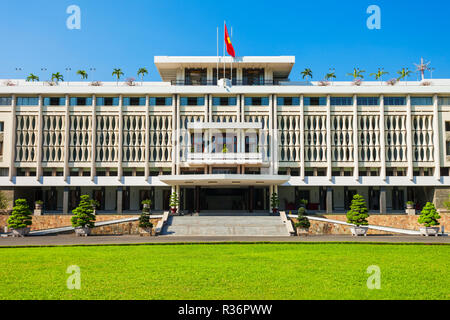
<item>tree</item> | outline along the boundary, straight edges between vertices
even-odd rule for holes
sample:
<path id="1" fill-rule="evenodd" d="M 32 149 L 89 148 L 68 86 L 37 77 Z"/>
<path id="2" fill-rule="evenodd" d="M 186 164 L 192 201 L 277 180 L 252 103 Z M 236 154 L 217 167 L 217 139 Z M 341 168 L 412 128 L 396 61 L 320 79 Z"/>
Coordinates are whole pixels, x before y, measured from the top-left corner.
<path id="1" fill-rule="evenodd" d="M 304 71 L 301 72 L 302 78 L 305 79 L 305 78 L 308 79 L 308 77 L 312 79 L 313 75 L 312 70 L 309 68 L 305 68 Z"/>
<path id="2" fill-rule="evenodd" d="M 64 81 L 64 79 L 63 75 L 58 72 L 57 73 L 53 73 L 51 78 L 52 82 L 54 82 L 58 83 L 60 81 Z"/>
<path id="3" fill-rule="evenodd" d="M 308 218 L 305 215 L 304 217 L 305 209 L 306 208 L 300 207 L 298 211 L 298 215 L 297 219 L 298 221 L 294 224 L 295 228 L 300 228 L 307 229 L 310 227 L 310 223 Z"/>
<path id="4" fill-rule="evenodd" d="M 361 195 L 357 194 L 355 194 L 352 200 L 351 204 L 350 209 L 347 213 L 347 222 L 350 223 L 354 224 L 358 226 L 363 225 L 368 225 L 368 223 L 367 219 L 369 216 L 368 211 L 365 200 L 364 199 Z"/>
<path id="5" fill-rule="evenodd" d="M 279 203 L 279 199 L 277 193 L 273 192 L 270 201 L 271 206 L 274 211 L 278 209 Z"/>
<path id="6" fill-rule="evenodd" d="M 364 77 L 362 73 L 365 73 L 365 70 L 361 70 L 358 68 L 354 68 L 353 72 L 351 73 L 347 73 L 347 76 L 351 76 L 355 79 L 353 80 L 362 79 L 364 78 Z"/>
<path id="7" fill-rule="evenodd" d="M 145 68 L 139 68 L 137 74 L 137 75 L 141 77 L 141 83 L 143 83 L 143 80 L 144 76 L 148 74 L 148 70 Z"/>
<path id="8" fill-rule="evenodd" d="M 113 68 L 112 76 L 116 76 L 117 78 L 117 86 L 120 79 L 120 77 L 124 75 L 124 74 L 120 68 L 115 68 L 114 70 Z"/>
<path id="9" fill-rule="evenodd" d="M 84 80 L 88 79 L 88 75 L 86 71 L 84 70 L 79 70 L 75 73 L 79 75 L 80 75 L 82 80 Z"/>
<path id="10" fill-rule="evenodd" d="M 382 79 L 383 75 L 389 74 L 389 72 L 385 72 L 384 70 L 379 68 L 377 72 L 375 73 L 371 73 L 370 76 L 374 76 L 375 78 L 375 80 L 380 80 L 382 83 Z"/>
<path id="11" fill-rule="evenodd" d="M 32 73 L 30 73 L 30 74 L 26 79 L 27 83 L 28 82 L 32 81 L 31 82 L 39 81 L 39 77 L 35 75 Z"/>
<path id="12" fill-rule="evenodd" d="M 142 228 L 153 228 L 153 225 L 150 220 L 150 210 L 151 200 L 147 199 L 147 200 L 142 201 L 143 206 L 143 210 L 139 219 L 139 227 Z"/>
<path id="13" fill-rule="evenodd" d="M 422 208 L 421 214 L 418 219 L 418 222 L 426 227 L 436 226 L 440 224 L 438 220 L 439 219 L 441 218 L 433 203 L 429 202 L 428 201 L 423 209 Z"/>
<path id="14" fill-rule="evenodd" d="M 330 72 L 332 73 L 327 73 L 325 76 L 325 80 L 329 81 L 331 79 L 336 79 L 336 75 L 335 72 Z"/>
<path id="15" fill-rule="evenodd" d="M 17 199 L 11 215 L 8 220 L 8 227 L 13 229 L 17 229 L 26 228 L 32 224 L 32 212 L 27 203 L 26 199 Z"/>
<path id="16" fill-rule="evenodd" d="M 95 225 L 96 216 L 93 214 L 94 210 L 89 195 L 82 195 L 80 198 L 80 202 L 77 208 L 76 208 L 71 212 L 75 215 L 71 219 L 72 226 L 76 228 L 79 227 L 86 227 L 93 228 Z"/>
<path id="17" fill-rule="evenodd" d="M 399 74 L 399 77 L 396 79 L 400 81 L 406 78 L 406 79 L 413 73 L 407 68 L 402 68 L 401 70 L 397 71 L 397 74 Z"/>

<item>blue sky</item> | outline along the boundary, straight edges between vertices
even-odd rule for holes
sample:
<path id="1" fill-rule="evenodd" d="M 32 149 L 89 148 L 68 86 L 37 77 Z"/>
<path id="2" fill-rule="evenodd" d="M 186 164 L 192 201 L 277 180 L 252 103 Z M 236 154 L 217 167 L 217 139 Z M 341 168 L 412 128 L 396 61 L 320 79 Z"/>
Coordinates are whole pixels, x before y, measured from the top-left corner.
<path id="1" fill-rule="evenodd" d="M 75 70 L 95 67 L 97 71 L 89 76 L 90 80 L 113 81 L 111 74 L 113 68 L 122 68 L 126 77 L 136 77 L 136 69 L 146 66 L 150 72 L 147 80 L 160 80 L 159 76 L 153 64 L 153 56 L 158 55 L 216 55 L 216 27 L 220 26 L 220 41 L 223 33 L 223 21 L 233 28 L 233 42 L 237 56 L 254 55 L 296 55 L 296 64 L 291 75 L 291 80 L 298 80 L 300 71 L 307 67 L 312 68 L 315 80 L 320 80 L 330 68 L 335 68 L 339 80 L 350 80 L 346 75 L 356 66 L 366 70 L 366 76 L 381 67 L 390 72 L 390 78 L 402 67 L 414 68 L 413 63 L 418 62 L 422 56 L 435 68 L 433 78 L 450 78 L 450 2 L 439 0 L 415 1 L 336 0 L 304 1 L 254 1 L 236 0 L 213 1 L 129 0 L 125 1 L 89 0 L 18 0 L 0 2 L 0 25 L 2 37 L 0 55 L 0 78 L 22 78 L 32 72 L 47 80 L 51 72 L 62 72 L 67 80 L 78 80 Z M 81 8 L 81 30 L 70 30 L 66 28 L 67 13 L 66 8 L 73 3 Z M 381 30 L 369 30 L 366 25 L 368 5 L 377 4 L 381 9 Z M 45 75 L 40 71 L 44 66 L 48 70 Z M 66 74 L 66 67 L 72 68 L 72 73 Z M 16 67 L 23 68 L 22 72 L 15 72 Z M 415 75 L 409 80 L 415 80 Z"/>

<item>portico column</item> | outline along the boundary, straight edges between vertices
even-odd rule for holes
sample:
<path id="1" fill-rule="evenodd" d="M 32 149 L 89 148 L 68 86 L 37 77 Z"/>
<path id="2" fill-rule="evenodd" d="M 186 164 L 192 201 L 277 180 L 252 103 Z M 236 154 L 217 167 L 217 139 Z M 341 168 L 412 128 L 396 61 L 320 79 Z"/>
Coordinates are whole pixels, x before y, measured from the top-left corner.
<path id="1" fill-rule="evenodd" d="M 39 95 L 38 110 L 38 117 L 37 126 L 38 132 L 37 130 L 38 135 L 37 140 L 37 150 L 36 155 L 37 153 L 36 160 L 37 158 L 36 164 L 37 162 L 36 171 L 36 180 L 40 181 L 39 180 L 42 175 L 42 151 L 43 139 L 42 135 L 43 117 L 43 109 L 42 111 L 43 105 L 43 100 L 42 95 Z"/>
<path id="2" fill-rule="evenodd" d="M 120 185 L 117 189 L 117 208 L 117 214 L 122 214 L 123 210 L 123 187 L 121 186 Z"/>
<path id="3" fill-rule="evenodd" d="M 387 213 L 386 206 L 386 187 L 380 187 L 380 201 L 379 205 L 380 209 L 380 214 L 385 214 Z"/>
<path id="4" fill-rule="evenodd" d="M 176 151 L 176 144 L 177 146 L 176 139 L 177 132 L 176 125 L 176 107 L 178 103 L 179 105 L 179 98 L 175 93 L 172 97 L 172 171 L 171 173 L 172 175 L 176 174 L 177 157 L 176 156 L 177 152 Z"/>
<path id="5" fill-rule="evenodd" d="M 438 96 L 435 94 L 433 97 L 433 128 L 434 128 L 433 132 L 434 150 L 434 154 L 435 170 L 434 175 L 437 180 L 440 180 L 440 139 L 439 134 L 440 130 L 439 121 L 439 111 Z"/>
<path id="6" fill-rule="evenodd" d="M 119 97 L 119 126 L 118 153 L 118 180 L 120 181 L 122 180 L 123 170 L 122 162 L 123 158 L 123 109 L 123 97 L 121 94 Z"/>
<path id="7" fill-rule="evenodd" d="M 68 214 L 69 212 L 69 187 L 65 186 L 63 190 L 63 214 Z"/>
<path id="8" fill-rule="evenodd" d="M 273 113 L 273 109 L 270 100 L 269 109 L 269 126 L 268 130 L 269 138 L 269 146 L 268 146 L 270 154 L 269 161 L 270 161 L 269 168 L 269 174 L 274 174 L 274 161 L 275 161 L 273 149 L 274 149 L 273 125 L 273 120 L 274 116 Z"/>
<path id="9" fill-rule="evenodd" d="M 330 99 L 330 95 L 327 95 L 327 99 L 326 120 L 326 127 L 327 155 L 327 177 L 330 182 L 332 179 L 332 162 L 331 133 L 331 110 Z"/>
<path id="10" fill-rule="evenodd" d="M 64 150 L 64 170 L 63 174 L 64 178 L 64 181 L 67 182 L 70 175 L 69 166 L 69 155 L 70 147 L 69 149 L 70 139 L 70 121 L 69 100 L 69 95 L 65 95 L 65 130 L 64 139 L 65 143 Z"/>
<path id="11" fill-rule="evenodd" d="M 333 198 L 332 187 L 327 187 L 326 194 L 326 213 L 328 213 L 329 214 L 333 212 Z"/>
<path id="12" fill-rule="evenodd" d="M 305 147 L 304 138 L 305 134 L 304 125 L 304 98 L 302 94 L 300 97 L 300 165 L 301 163 L 300 174 L 301 180 L 305 181 L 304 180 L 305 178 Z"/>
<path id="13" fill-rule="evenodd" d="M 354 166 L 353 173 L 354 178 L 357 182 L 359 179 L 359 155 L 358 134 L 358 112 L 357 95 L 354 95 L 353 98 L 353 168 Z"/>
<path id="14" fill-rule="evenodd" d="M 91 129 L 92 127 L 91 136 L 91 171 L 90 175 L 91 181 L 94 181 L 94 179 L 96 175 L 96 138 L 97 132 L 96 128 L 97 124 L 96 119 L 96 102 L 95 95 L 93 95 L 92 100 L 92 122 Z M 120 137 L 122 131 L 120 130 Z M 119 144 L 119 148 L 121 146 L 120 142 Z M 118 120 L 121 121 L 120 119 Z"/>
<path id="15" fill-rule="evenodd" d="M 150 144 L 150 130 L 149 109 L 149 95 L 146 95 L 145 110 L 145 162 L 145 169 L 144 177 L 145 175 L 145 180 L 147 183 L 149 176 L 149 164 L 150 152 L 149 148 Z"/>
<path id="16" fill-rule="evenodd" d="M 274 125 L 273 132 L 273 138 L 274 144 L 273 142 L 274 163 L 274 172 L 273 174 L 277 175 L 278 173 L 279 166 L 278 157 L 278 126 L 277 105 L 277 95 L 272 95 L 271 94 L 270 99 L 271 106 L 273 106 L 273 121 Z"/>
<path id="17" fill-rule="evenodd" d="M 180 98 L 178 95 L 178 98 L 176 110 L 176 174 L 179 175 L 181 171 L 180 166 L 181 159 L 180 154 L 180 147 L 181 149 L 180 142 L 181 127 L 180 123 L 181 119 L 180 118 Z M 183 138 L 183 143 L 187 144 L 186 143 L 186 140 L 185 142 Z M 205 103 L 207 103 L 206 100 Z"/>
<path id="18" fill-rule="evenodd" d="M 382 94 L 380 97 L 380 118 L 379 122 L 380 136 L 380 153 L 381 169 L 380 176 L 383 181 L 387 180 L 386 179 L 386 148 L 385 131 L 385 127 L 384 106 L 384 97 Z"/>
<path id="19" fill-rule="evenodd" d="M 15 160 L 16 148 L 16 133 L 17 129 L 16 112 L 16 96 L 12 94 L 12 117 L 11 121 L 12 125 L 11 135 L 10 156 L 9 180 L 10 181 L 12 181 L 14 176 L 16 176 Z"/>
<path id="20" fill-rule="evenodd" d="M 412 182 L 413 178 L 413 156 L 412 135 L 412 122 L 411 99 L 410 95 L 407 95 L 407 111 L 406 120 L 407 140 L 406 138 L 407 146 L 407 150 L 408 172 L 408 177 Z"/>

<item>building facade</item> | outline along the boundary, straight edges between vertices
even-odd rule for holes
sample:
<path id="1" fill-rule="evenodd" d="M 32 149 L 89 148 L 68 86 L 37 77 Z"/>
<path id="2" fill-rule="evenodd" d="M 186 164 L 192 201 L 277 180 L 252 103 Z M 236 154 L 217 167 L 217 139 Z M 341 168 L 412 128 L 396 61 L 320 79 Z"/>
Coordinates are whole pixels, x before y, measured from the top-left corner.
<path id="1" fill-rule="evenodd" d="M 450 80 L 433 80 L 418 82 L 402 82 L 392 85 L 382 82 L 363 82 L 359 85 L 349 82 L 295 82 L 288 79 L 296 58 L 290 56 L 264 57 L 242 57 L 233 61 L 222 57 L 155 57 L 155 64 L 162 78 L 162 82 L 61 82 L 57 84 L 45 82 L 6 81 L 0 84 L 0 189 L 30 201 L 44 200 L 44 213 L 69 213 L 77 205 L 80 195 L 89 194 L 100 203 L 99 212 L 112 213 L 135 212 L 140 210 L 142 200 L 151 199 L 153 211 L 168 210 L 170 193 L 177 192 L 180 198 L 180 211 L 219 210 L 270 211 L 270 195 L 275 192 L 279 197 L 281 210 L 297 210 L 301 199 L 306 199 L 310 210 L 328 212 L 343 212 L 348 209 L 353 195 L 358 193 L 364 196 L 371 211 L 383 213 L 404 211 L 406 200 L 414 201 L 419 209 L 426 201 L 439 202 L 450 193 Z"/>

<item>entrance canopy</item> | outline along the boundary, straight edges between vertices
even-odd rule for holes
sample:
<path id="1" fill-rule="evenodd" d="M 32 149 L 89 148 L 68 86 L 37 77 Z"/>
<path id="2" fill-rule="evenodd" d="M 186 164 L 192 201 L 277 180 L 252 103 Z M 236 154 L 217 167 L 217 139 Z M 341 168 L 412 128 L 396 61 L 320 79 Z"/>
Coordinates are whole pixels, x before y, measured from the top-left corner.
<path id="1" fill-rule="evenodd" d="M 290 177 L 286 175 L 252 175 L 230 174 L 215 174 L 197 175 L 168 175 L 160 176 L 160 181 L 169 185 L 178 185 L 187 186 L 191 185 L 196 186 L 213 186 L 217 185 L 238 186 L 256 186 L 279 185 L 286 183 Z"/>

